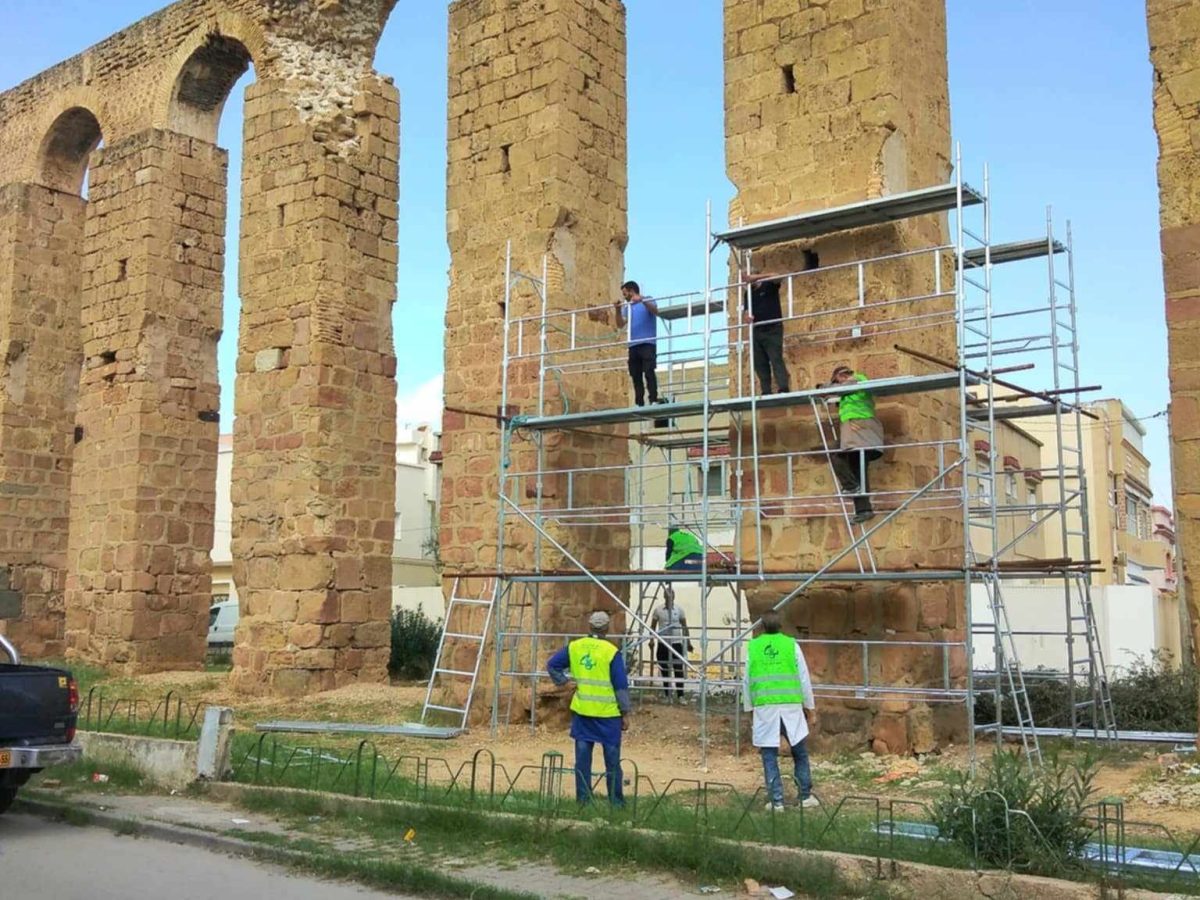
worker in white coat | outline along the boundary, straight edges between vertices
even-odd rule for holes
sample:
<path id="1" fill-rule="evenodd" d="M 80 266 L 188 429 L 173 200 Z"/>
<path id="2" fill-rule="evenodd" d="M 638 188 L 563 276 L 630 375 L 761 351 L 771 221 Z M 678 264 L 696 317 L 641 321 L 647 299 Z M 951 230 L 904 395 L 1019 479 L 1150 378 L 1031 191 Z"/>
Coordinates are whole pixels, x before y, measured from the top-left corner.
<path id="1" fill-rule="evenodd" d="M 779 751 L 782 737 L 787 742 L 794 764 L 794 778 L 799 794 L 798 805 L 808 808 L 819 806 L 819 801 L 812 793 L 812 781 L 807 746 L 808 731 L 817 724 L 817 715 L 809 671 L 801 647 L 795 639 L 781 632 L 781 619 L 778 611 L 770 610 L 761 617 L 762 632 L 747 644 L 747 660 L 744 682 L 744 710 L 753 713 L 753 744 L 760 749 L 768 798 L 767 810 L 779 811 L 785 810 L 783 789 L 779 766 Z"/>

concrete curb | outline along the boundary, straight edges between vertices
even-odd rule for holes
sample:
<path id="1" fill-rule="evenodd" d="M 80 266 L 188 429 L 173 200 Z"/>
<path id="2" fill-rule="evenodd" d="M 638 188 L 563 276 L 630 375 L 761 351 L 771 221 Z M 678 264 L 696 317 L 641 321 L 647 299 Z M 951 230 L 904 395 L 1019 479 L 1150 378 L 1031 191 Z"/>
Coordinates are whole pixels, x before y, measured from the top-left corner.
<path id="1" fill-rule="evenodd" d="M 247 841 L 196 828 L 153 820 L 140 819 L 102 810 L 91 804 L 69 804 L 19 796 L 12 807 L 13 811 L 26 813 L 58 821 L 66 820 L 71 810 L 85 813 L 90 820 L 85 824 L 95 825 L 133 837 L 148 838 L 214 852 L 246 857 L 261 861 L 289 864 L 305 860 L 305 855 L 299 852 Z"/>

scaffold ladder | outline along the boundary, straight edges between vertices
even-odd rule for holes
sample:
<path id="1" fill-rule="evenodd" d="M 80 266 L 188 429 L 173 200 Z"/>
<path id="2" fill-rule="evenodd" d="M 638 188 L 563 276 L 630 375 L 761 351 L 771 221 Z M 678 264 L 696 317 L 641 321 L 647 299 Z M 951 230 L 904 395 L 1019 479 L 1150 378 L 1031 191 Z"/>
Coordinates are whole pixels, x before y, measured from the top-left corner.
<path id="1" fill-rule="evenodd" d="M 494 608 L 497 582 L 495 578 L 482 579 L 483 585 L 478 597 L 462 596 L 465 586 L 462 578 L 455 578 L 447 605 L 444 621 L 422 711 L 421 722 L 427 724 L 432 712 L 459 717 L 458 727 L 465 728 L 473 698 Z M 471 648 L 469 667 L 459 668 L 447 664 L 447 647 L 453 644 Z M 454 689 L 465 681 L 468 686 L 462 707 L 433 702 L 436 698 L 460 696 Z M 471 626 L 481 620 L 482 624 L 478 631 Z"/>
<path id="2" fill-rule="evenodd" d="M 1016 717 L 1016 725 L 1026 758 L 1032 767 L 1040 766 L 1042 759 L 1030 701 L 1021 664 L 1003 595 L 999 578 L 992 574 L 983 579 L 993 620 L 995 662 L 997 685 L 997 740 L 1001 739 L 1002 729 L 1001 685 L 1006 683 Z"/>
<path id="3" fill-rule="evenodd" d="M 509 582 L 501 593 L 500 602 L 501 612 L 498 649 L 500 655 L 498 672 L 500 677 L 497 689 L 497 709 L 503 708 L 504 712 L 499 724 L 510 724 L 518 677 L 522 671 L 520 652 L 522 640 L 532 642 L 532 633 L 537 630 L 532 614 L 534 609 L 533 594 L 541 587 L 536 584 L 514 584 Z M 536 723 L 536 677 L 530 686 L 531 706 L 531 723 Z M 538 662 L 536 652 L 530 647 L 530 671 L 536 671 Z"/>
<path id="4" fill-rule="evenodd" d="M 1075 626 L 1081 624 L 1087 650 L 1087 657 L 1077 660 L 1070 658 L 1069 673 L 1073 686 L 1080 678 L 1086 681 L 1088 692 L 1087 699 L 1075 703 L 1075 691 L 1071 691 L 1073 709 L 1071 719 L 1073 732 L 1079 725 L 1079 714 L 1090 710 L 1093 733 L 1097 735 L 1102 733 L 1110 742 L 1117 739 L 1115 716 L 1104 657 L 1088 580 L 1083 574 L 1075 574 L 1072 579 L 1078 609 L 1070 609 L 1068 644 L 1073 651 L 1076 635 Z"/>

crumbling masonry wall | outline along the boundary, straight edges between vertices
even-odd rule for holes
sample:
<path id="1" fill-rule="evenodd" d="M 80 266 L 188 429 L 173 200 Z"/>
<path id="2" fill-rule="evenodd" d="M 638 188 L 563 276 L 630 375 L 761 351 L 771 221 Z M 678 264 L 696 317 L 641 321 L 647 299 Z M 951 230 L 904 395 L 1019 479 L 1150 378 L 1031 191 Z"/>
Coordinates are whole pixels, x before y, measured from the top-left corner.
<path id="1" fill-rule="evenodd" d="M 1193 652 L 1200 663 L 1200 585 L 1193 576 L 1200 556 L 1200 3 L 1175 0 L 1147 0 L 1150 55 L 1155 72 L 1153 95 L 1154 121 L 1159 143 L 1158 178 L 1161 204 L 1160 217 L 1169 354 L 1170 422 L 1175 513 L 1183 574 L 1183 592 L 1191 620 Z"/>
<path id="2" fill-rule="evenodd" d="M 494 572 L 500 543 L 497 515 L 500 430 L 494 421 L 453 411 L 470 410 L 495 414 L 499 404 L 503 337 L 506 241 L 511 240 L 514 269 L 540 276 L 543 256 L 548 255 L 548 309 L 557 310 L 608 304 L 619 295 L 627 228 L 625 45 L 624 6 L 616 0 L 462 0 L 451 5 L 449 28 L 449 149 L 447 203 L 451 269 L 446 321 L 444 449 L 440 535 L 441 558 L 453 572 Z M 610 408 L 629 404 L 627 379 L 621 372 L 567 374 L 560 383 L 548 377 L 547 411 Z M 578 634 L 589 611 L 616 606 L 593 587 L 560 586 L 542 592 L 540 623 L 525 619 L 527 630 Z M 625 441 L 584 435 L 547 434 L 547 468 L 627 464 Z M 592 527 L 553 532 L 590 568 L 615 569 L 628 566 L 628 527 Z M 532 568 L 533 529 L 509 510 L 503 542 L 505 571 Z M 623 503 L 625 482 L 620 469 L 574 482 L 576 505 Z M 532 359 L 509 371 L 509 413 L 534 413 L 537 399 L 537 359 Z M 515 293 L 510 317 L 535 314 L 541 308 L 534 292 L 526 287 Z M 531 471 L 537 460 L 529 441 L 518 441 L 510 457 L 513 471 Z M 451 667 L 471 669 L 476 648 L 465 642 L 452 650 Z M 542 486 L 548 504 L 559 505 L 565 493 L 561 476 Z M 583 339 L 611 333 L 616 324 L 605 317 L 584 328 Z M 566 568 L 570 564 L 545 543 L 544 568 Z M 531 505 L 535 486 L 524 480 L 516 488 L 521 504 Z M 536 329 L 527 329 L 525 351 L 532 347 Z M 483 581 L 474 580 L 462 590 L 478 590 Z M 487 703 L 487 685 L 475 694 Z"/>
<path id="3" fill-rule="evenodd" d="M 257 78 L 245 131 L 242 294 L 234 500 L 235 579 L 244 605 L 235 654 L 235 682 L 246 689 L 296 693 L 383 674 L 393 516 L 394 374 L 389 321 L 394 289 L 398 107 L 394 89 L 371 70 L 375 47 L 395 0 L 182 0 L 0 95 L 0 348 L 0 536 L 6 585 L 0 595 L 5 628 L 50 653 L 66 634 L 69 655 L 134 671 L 196 666 L 202 658 L 209 584 L 217 412 L 216 357 L 224 258 L 225 154 L 214 146 L 221 110 L 232 86 L 252 62 Z M 90 162 L 90 204 L 77 196 Z"/>
<path id="4" fill-rule="evenodd" d="M 783 3 L 725 0 L 726 152 L 728 173 L 737 190 L 729 221 L 751 223 L 947 182 L 951 174 L 944 4 L 919 0 L 805 0 Z M 808 637 L 951 641 L 962 639 L 965 613 L 962 586 L 875 582 L 813 589 L 791 603 L 785 612 L 793 627 Z M 827 381 L 835 364 L 846 363 L 874 378 L 936 371 L 893 351 L 895 341 L 951 360 L 955 353 L 953 324 L 935 325 L 901 335 L 875 335 L 895 316 L 953 310 L 950 298 L 924 306 L 787 323 L 786 356 L 794 388 L 805 388 Z M 965 716 L 962 706 L 850 702 L 822 713 L 822 730 L 856 744 L 868 739 L 881 752 L 929 751 L 936 741 L 962 732 Z M 757 252 L 753 271 L 798 271 L 807 268 L 804 251 L 813 252 L 820 267 L 946 242 L 945 218 L 925 218 Z M 879 567 L 962 566 L 963 539 L 958 510 L 904 513 L 874 541 Z M 841 515 L 798 517 L 781 510 L 763 523 L 763 564 L 778 571 L 815 570 L 850 542 Z M 889 442 L 952 439 L 957 432 L 958 406 L 950 393 L 903 396 L 878 404 Z M 897 686 L 940 682 L 941 654 L 899 647 L 871 652 L 871 682 Z M 914 296 L 933 291 L 933 259 L 929 256 L 866 269 L 866 293 L 874 300 Z M 760 454 L 821 447 L 810 409 L 761 412 Z M 872 467 L 872 490 L 912 490 L 926 483 L 936 470 L 935 450 L 891 451 Z M 819 273 L 795 282 L 796 313 L 850 307 L 858 300 L 854 268 L 847 273 Z M 817 681 L 855 685 L 862 680 L 862 657 L 858 647 L 824 645 L 806 651 Z M 832 494 L 835 489 L 827 466 L 813 459 L 796 465 L 792 474 L 797 494 Z M 778 465 L 760 470 L 763 498 L 784 493 L 788 472 Z M 755 614 L 779 601 L 781 590 L 750 591 L 749 608 Z M 755 522 L 747 521 L 743 558 L 754 558 Z M 952 660 L 952 679 L 964 680 L 966 659 L 958 652 Z M 835 325 L 846 329 L 836 341 L 815 332 Z M 753 473 L 746 473 L 743 494 L 754 491 Z M 857 570 L 853 553 L 837 568 Z M 852 336 L 851 325 L 863 325 L 861 336 Z"/>
<path id="5" fill-rule="evenodd" d="M 372 76 L 359 84 L 354 106 L 362 148 L 346 157 L 327 153 L 276 84 L 261 81 L 247 91 L 242 248 L 243 311 L 239 348 L 232 484 L 234 576 L 243 609 L 234 642 L 235 683 L 243 688 L 293 694 L 335 687 L 358 679 L 384 681 L 389 654 L 395 463 L 395 359 L 392 348 L 391 307 L 395 293 L 400 100 L 394 86 Z"/>
<path id="6" fill-rule="evenodd" d="M 30 658 L 61 657 L 64 651 L 64 599 L 75 395 L 78 383 L 81 353 L 79 335 L 80 245 L 82 240 L 85 204 L 81 197 L 40 185 L 12 184 L 0 188 L 0 305 L 0 581 L 0 626 Z"/>

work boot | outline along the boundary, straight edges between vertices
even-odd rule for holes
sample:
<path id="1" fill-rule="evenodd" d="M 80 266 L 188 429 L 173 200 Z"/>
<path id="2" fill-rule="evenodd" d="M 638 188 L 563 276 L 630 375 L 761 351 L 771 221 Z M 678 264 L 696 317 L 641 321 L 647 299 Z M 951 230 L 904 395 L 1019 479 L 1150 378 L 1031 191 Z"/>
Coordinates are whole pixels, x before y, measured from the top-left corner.
<path id="1" fill-rule="evenodd" d="M 850 521 L 855 524 L 862 524 L 874 518 L 875 514 L 870 499 L 862 495 L 854 497 L 855 513 Z"/>

